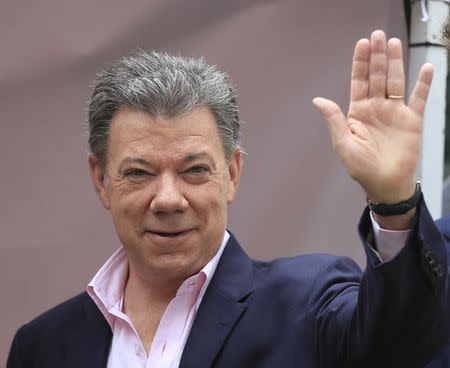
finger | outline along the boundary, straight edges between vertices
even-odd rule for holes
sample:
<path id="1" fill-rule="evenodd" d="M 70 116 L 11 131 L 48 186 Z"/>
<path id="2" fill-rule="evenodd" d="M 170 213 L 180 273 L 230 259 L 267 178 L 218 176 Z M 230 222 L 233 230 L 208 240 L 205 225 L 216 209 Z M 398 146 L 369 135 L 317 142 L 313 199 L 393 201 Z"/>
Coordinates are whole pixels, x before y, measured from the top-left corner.
<path id="1" fill-rule="evenodd" d="M 385 98 L 386 94 L 386 82 L 387 68 L 386 45 L 386 38 L 383 31 L 378 30 L 371 33 L 370 44 L 370 51 L 369 74 L 369 94 L 373 97 L 380 97 Z"/>
<path id="2" fill-rule="evenodd" d="M 423 65 L 419 73 L 418 78 L 413 91 L 410 97 L 408 105 L 412 110 L 420 116 L 423 116 L 428 95 L 433 76 L 433 66 L 427 63 Z"/>
<path id="3" fill-rule="evenodd" d="M 318 97 L 318 98 L 313 99 L 313 103 L 319 110 L 323 117 L 327 122 L 333 144 L 336 145 L 336 143 L 342 140 L 348 133 L 348 128 L 345 116 L 344 115 L 338 105 L 332 101 L 322 98 Z"/>
<path id="4" fill-rule="evenodd" d="M 387 49 L 388 56 L 387 83 L 387 96 L 404 96 L 405 92 L 405 85 L 404 68 L 402 50 L 402 45 L 400 40 L 396 38 L 388 40 Z M 399 101 L 403 101 L 400 98 Z"/>
<path id="5" fill-rule="evenodd" d="M 356 101 L 366 99 L 368 98 L 369 90 L 369 78 L 368 80 L 369 72 L 370 50 L 370 43 L 368 39 L 361 39 L 356 43 L 355 48 L 353 59 L 351 81 L 351 86 L 350 101 Z"/>

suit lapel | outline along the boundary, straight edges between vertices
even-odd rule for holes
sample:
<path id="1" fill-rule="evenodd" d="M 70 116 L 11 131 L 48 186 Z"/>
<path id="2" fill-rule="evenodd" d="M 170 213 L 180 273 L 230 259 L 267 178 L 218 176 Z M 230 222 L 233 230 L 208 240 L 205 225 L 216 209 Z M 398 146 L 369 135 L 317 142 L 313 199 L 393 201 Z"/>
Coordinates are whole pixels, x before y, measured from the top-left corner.
<path id="1" fill-rule="evenodd" d="M 200 306 L 184 349 L 179 368 L 205 368 L 210 367 L 229 334 L 246 308 L 246 301 L 248 296 L 253 290 L 253 265 L 251 260 L 242 249 L 232 234 L 230 238 Z"/>
<path id="2" fill-rule="evenodd" d="M 66 346 L 66 363 L 64 366 L 68 368 L 90 367 L 97 368 L 106 368 L 109 351 L 111 343 L 112 333 L 109 325 L 90 297 L 86 293 L 83 302 L 83 310 L 82 315 L 77 321 L 73 329 L 70 333 L 71 339 Z"/>

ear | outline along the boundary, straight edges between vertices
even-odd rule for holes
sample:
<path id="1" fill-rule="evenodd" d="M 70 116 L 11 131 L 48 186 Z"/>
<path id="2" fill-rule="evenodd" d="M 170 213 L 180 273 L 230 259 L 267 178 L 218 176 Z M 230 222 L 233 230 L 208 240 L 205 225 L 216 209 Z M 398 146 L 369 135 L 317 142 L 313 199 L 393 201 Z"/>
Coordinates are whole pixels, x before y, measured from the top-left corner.
<path id="1" fill-rule="evenodd" d="M 106 180 L 104 171 L 102 167 L 100 166 L 98 158 L 94 154 L 90 154 L 88 158 L 89 166 L 89 170 L 91 178 L 93 184 L 97 194 L 103 205 L 107 210 L 110 210 L 109 195 L 106 186 Z"/>
<path id="2" fill-rule="evenodd" d="M 239 148 L 236 148 L 231 157 L 229 162 L 228 167 L 230 178 L 227 200 L 228 204 L 232 202 L 236 195 L 238 188 L 240 180 L 242 167 L 241 158 L 241 152 Z"/>

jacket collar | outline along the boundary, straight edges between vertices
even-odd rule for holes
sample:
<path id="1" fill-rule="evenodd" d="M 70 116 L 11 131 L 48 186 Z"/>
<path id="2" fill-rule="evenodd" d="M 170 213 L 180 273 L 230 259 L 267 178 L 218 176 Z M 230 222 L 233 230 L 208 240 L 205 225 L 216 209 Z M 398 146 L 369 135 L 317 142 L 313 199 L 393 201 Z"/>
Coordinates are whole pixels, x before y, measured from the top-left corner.
<path id="1" fill-rule="evenodd" d="M 217 268 L 200 305 L 181 358 L 180 368 L 187 368 L 210 367 L 218 352 L 240 316 L 246 308 L 247 299 L 253 290 L 253 262 L 242 249 L 232 233 L 219 262 Z M 64 354 L 67 358 L 65 367 L 74 368 L 86 366 L 100 368 L 106 368 L 112 336 L 111 328 L 94 302 L 86 292 L 81 295 L 83 312 L 81 318 L 70 332 L 74 342 L 67 345 Z"/>
<path id="2" fill-rule="evenodd" d="M 71 330 L 66 332 L 67 336 L 70 336 L 71 341 L 64 345 L 64 349 L 61 353 L 65 362 L 62 366 L 69 368 L 87 367 L 106 368 L 112 336 L 111 328 L 94 302 L 85 291 L 79 296 L 81 299 L 81 314 L 74 316 L 76 320 L 72 326 Z"/>
<path id="3" fill-rule="evenodd" d="M 247 298 L 254 289 L 253 276 L 253 263 L 240 246 L 232 233 L 218 265 L 215 273 L 201 303 L 184 349 L 179 368 L 210 367 L 225 340 L 234 327 L 236 322 L 247 306 Z"/>

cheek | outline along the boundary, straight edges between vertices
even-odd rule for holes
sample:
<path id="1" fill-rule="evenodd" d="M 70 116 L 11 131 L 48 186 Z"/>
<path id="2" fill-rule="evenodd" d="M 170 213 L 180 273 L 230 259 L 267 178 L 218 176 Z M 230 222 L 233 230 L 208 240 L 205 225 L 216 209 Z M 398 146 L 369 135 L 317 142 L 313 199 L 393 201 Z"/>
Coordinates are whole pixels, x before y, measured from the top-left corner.
<path id="1" fill-rule="evenodd" d="M 222 195 L 217 195 L 209 197 L 208 201 L 204 201 L 202 217 L 203 215 L 203 221 L 207 224 L 210 229 L 215 229 L 224 227 L 226 222 L 227 210 L 227 201 L 224 193 L 219 193 Z"/>
<path id="2" fill-rule="evenodd" d="M 221 213 L 225 212 L 227 208 L 228 198 L 228 190 L 227 186 L 222 183 L 216 183 L 212 182 L 203 188 L 199 187 L 191 191 L 189 196 L 190 198 L 191 207 L 198 213 L 202 216 L 216 216 Z M 215 220 L 212 218 L 208 220 Z"/>
<path id="3" fill-rule="evenodd" d="M 115 200 L 111 202 L 111 212 L 116 226 L 122 227 L 126 226 L 129 230 L 130 222 L 135 226 L 138 225 L 139 220 L 145 212 L 145 204 L 141 196 L 128 195 L 126 196 L 121 196 Z"/>

